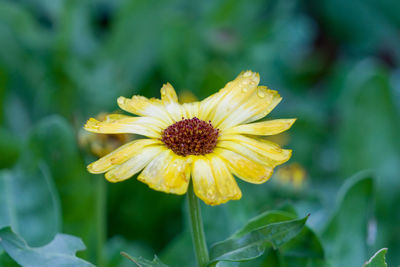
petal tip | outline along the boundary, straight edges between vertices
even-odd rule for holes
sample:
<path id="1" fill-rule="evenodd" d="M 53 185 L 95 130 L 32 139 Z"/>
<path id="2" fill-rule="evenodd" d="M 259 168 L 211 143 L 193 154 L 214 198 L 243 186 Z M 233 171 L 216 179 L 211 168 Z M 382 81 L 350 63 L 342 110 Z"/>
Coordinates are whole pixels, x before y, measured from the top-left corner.
<path id="1" fill-rule="evenodd" d="M 93 118 L 88 119 L 84 126 L 84 129 L 88 131 L 93 131 L 97 130 L 99 121 Z"/>
<path id="2" fill-rule="evenodd" d="M 116 183 L 124 180 L 126 179 L 120 179 L 114 175 L 109 173 L 108 171 L 105 175 L 106 180 L 112 183 Z"/>
<path id="3" fill-rule="evenodd" d="M 252 83 L 257 84 L 258 84 L 260 80 L 260 76 L 259 73 L 251 71 L 252 70 L 246 70 L 248 71 L 244 71 L 239 74 L 239 77 L 247 80 L 247 79 L 251 81 Z"/>
<path id="4" fill-rule="evenodd" d="M 97 174 L 102 173 L 97 170 L 96 169 L 94 166 L 95 164 L 95 162 L 92 163 L 87 166 L 87 168 L 88 172 L 92 174 Z"/>
<path id="5" fill-rule="evenodd" d="M 297 120 L 297 118 L 291 118 L 293 119 L 288 119 L 289 121 L 288 125 L 289 123 L 289 125 L 288 129 L 293 126 L 293 125 Z"/>
<path id="6" fill-rule="evenodd" d="M 127 98 L 126 98 L 122 96 L 120 96 L 119 98 L 118 96 L 117 102 L 118 104 L 122 104 L 126 102 Z"/>

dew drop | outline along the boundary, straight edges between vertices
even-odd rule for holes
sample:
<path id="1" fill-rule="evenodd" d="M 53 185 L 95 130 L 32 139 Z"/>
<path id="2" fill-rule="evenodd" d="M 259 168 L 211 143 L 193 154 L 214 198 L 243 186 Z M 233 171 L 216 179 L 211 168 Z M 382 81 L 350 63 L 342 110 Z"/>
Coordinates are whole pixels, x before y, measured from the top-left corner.
<path id="1" fill-rule="evenodd" d="M 243 89 L 242 87 L 242 92 L 245 93 L 249 92 L 248 91 L 248 89 L 244 87 Z"/>
<path id="2" fill-rule="evenodd" d="M 248 77 L 251 76 L 251 72 L 249 71 L 245 72 L 243 75 L 244 77 Z"/>
<path id="3" fill-rule="evenodd" d="M 264 98 L 266 95 L 263 91 L 259 90 L 258 90 L 257 94 L 260 98 Z"/>

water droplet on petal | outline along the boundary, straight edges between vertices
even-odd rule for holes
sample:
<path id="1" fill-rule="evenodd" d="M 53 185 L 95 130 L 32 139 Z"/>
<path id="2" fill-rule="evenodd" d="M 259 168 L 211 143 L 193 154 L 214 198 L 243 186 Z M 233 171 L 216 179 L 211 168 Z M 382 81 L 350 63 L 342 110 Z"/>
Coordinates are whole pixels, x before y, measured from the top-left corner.
<path id="1" fill-rule="evenodd" d="M 257 94 L 260 98 L 264 98 L 266 95 L 263 91 L 259 90 L 258 90 Z"/>
<path id="2" fill-rule="evenodd" d="M 242 92 L 245 93 L 249 92 L 248 91 L 248 89 L 244 87 L 243 89 L 242 87 Z"/>
<path id="3" fill-rule="evenodd" d="M 244 77 L 248 77 L 251 76 L 252 73 L 249 71 L 245 72 L 243 75 Z"/>

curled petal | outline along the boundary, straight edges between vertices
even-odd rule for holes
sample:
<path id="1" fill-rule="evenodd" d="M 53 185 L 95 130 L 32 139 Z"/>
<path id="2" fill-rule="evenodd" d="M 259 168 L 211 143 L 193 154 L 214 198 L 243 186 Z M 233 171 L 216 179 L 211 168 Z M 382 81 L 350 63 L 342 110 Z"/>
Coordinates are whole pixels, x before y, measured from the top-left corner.
<path id="1" fill-rule="evenodd" d="M 165 83 L 161 89 L 161 99 L 163 103 L 178 103 L 178 98 L 176 93 L 173 87 L 170 83 Z"/>
<path id="2" fill-rule="evenodd" d="M 238 134 L 259 135 L 265 136 L 269 135 L 273 135 L 281 133 L 287 130 L 292 126 L 296 119 L 275 119 L 277 120 L 272 120 L 255 123 L 239 125 L 225 130 L 224 133 L 227 134 Z"/>
<path id="3" fill-rule="evenodd" d="M 166 124 L 159 120 L 155 118 L 147 117 L 134 117 L 117 114 L 113 114 L 106 116 L 105 120 L 99 121 L 93 118 L 89 119 L 85 125 L 84 129 L 90 132 L 108 134 L 130 133 L 142 135 L 149 137 L 156 138 L 160 138 L 161 133 L 162 129 L 166 127 Z"/>
<path id="4" fill-rule="evenodd" d="M 165 108 L 161 100 L 157 99 L 149 99 L 145 97 L 141 96 L 132 96 L 132 98 L 118 97 L 118 104 L 120 108 L 135 115 L 152 117 L 156 118 L 168 125 L 174 122 Z"/>
<path id="5" fill-rule="evenodd" d="M 164 106 L 166 110 L 174 122 L 180 121 L 184 116 L 185 118 L 185 112 L 181 105 L 178 103 L 178 99 L 175 91 L 171 84 L 168 83 L 163 85 L 161 89 L 161 99 Z"/>

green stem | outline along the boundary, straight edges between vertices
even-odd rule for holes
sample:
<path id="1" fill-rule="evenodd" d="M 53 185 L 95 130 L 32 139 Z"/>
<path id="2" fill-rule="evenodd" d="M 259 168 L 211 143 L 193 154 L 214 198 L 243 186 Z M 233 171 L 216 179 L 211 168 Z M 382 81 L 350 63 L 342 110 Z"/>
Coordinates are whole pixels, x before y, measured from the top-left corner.
<path id="1" fill-rule="evenodd" d="M 200 208 L 199 201 L 195 194 L 194 195 L 193 186 L 190 182 L 188 192 L 188 202 L 190 219 L 192 239 L 197 261 L 199 267 L 204 267 L 208 265 L 209 259 L 208 251 L 202 221 Z"/>
<path id="2" fill-rule="evenodd" d="M 101 267 L 105 266 L 105 262 L 103 254 L 104 252 L 103 250 L 106 238 L 106 182 L 103 178 L 96 177 L 96 216 L 96 239 L 97 243 L 96 252 L 96 258 L 97 266 Z"/>

